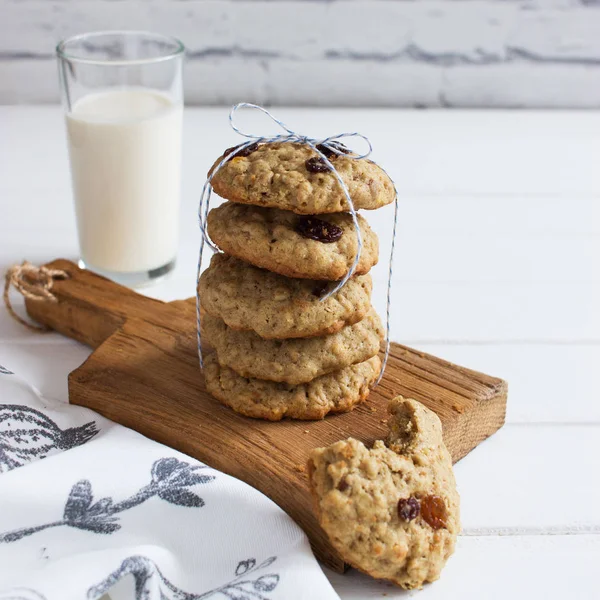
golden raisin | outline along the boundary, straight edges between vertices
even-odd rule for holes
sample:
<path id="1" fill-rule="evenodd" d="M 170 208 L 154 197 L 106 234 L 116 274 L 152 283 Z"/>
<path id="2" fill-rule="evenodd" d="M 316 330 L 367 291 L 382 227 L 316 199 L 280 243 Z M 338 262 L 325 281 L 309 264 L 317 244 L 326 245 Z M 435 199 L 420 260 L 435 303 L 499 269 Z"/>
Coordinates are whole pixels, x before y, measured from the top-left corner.
<path id="1" fill-rule="evenodd" d="M 443 499 L 439 496 L 435 495 L 429 495 L 421 499 L 421 517 L 434 529 L 439 529 L 447 526 L 448 514 L 446 506 Z"/>

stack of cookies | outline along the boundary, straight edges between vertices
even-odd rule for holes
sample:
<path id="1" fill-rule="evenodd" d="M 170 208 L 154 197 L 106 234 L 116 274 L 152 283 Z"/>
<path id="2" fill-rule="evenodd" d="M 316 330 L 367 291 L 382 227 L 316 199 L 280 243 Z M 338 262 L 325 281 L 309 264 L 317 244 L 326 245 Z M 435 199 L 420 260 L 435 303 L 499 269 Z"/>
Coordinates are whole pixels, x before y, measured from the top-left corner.
<path id="1" fill-rule="evenodd" d="M 354 276 L 335 295 L 320 301 L 347 274 L 357 254 L 357 236 L 344 192 L 322 158 L 308 146 L 294 143 L 270 143 L 245 147 L 213 175 L 213 190 L 228 201 L 208 214 L 208 234 L 224 254 L 216 254 L 199 280 L 199 292 L 204 313 L 202 323 L 203 343 L 212 350 L 205 354 L 205 381 L 210 394 L 243 415 L 272 420 L 284 418 L 319 419 L 329 413 L 347 411 L 366 398 L 380 371 L 379 349 L 384 334 L 381 322 L 370 303 L 372 283 L 369 271 L 378 261 L 378 239 L 362 216 L 358 217 L 364 246 Z M 347 186 L 355 209 L 375 209 L 394 201 L 394 187 L 388 176 L 373 161 L 353 158 L 347 147 L 335 142 L 336 152 L 322 145 L 319 149 L 333 164 Z"/>

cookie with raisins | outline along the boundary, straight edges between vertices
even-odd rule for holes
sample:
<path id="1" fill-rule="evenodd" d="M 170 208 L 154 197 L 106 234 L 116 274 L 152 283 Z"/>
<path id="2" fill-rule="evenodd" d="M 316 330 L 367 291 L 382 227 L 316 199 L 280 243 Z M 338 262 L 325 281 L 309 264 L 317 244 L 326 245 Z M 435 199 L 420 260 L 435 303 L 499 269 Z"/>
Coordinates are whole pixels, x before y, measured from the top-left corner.
<path id="1" fill-rule="evenodd" d="M 447 560 L 454 550 L 456 539 L 460 530 L 459 499 L 450 457 L 442 438 L 442 427 L 438 416 L 419 403 L 399 396 L 390 402 L 389 436 L 385 443 L 378 439 L 370 450 L 363 443 L 352 438 L 312 451 L 308 464 L 308 474 L 319 521 L 334 546 L 347 563 L 374 577 L 389 580 L 406 589 L 421 588 L 424 583 L 436 580 Z"/>
<path id="2" fill-rule="evenodd" d="M 314 216 L 301 216 L 289 211 L 238 204 L 228 202 L 210 211 L 208 218 L 208 232 L 213 241 L 226 253 L 253 265 L 287 277 L 332 281 L 341 280 L 351 267 L 357 252 L 357 240 L 352 218 L 348 213 Z M 363 218 L 358 216 L 363 245 L 355 275 L 366 274 L 378 261 L 378 238 Z"/>
<path id="3" fill-rule="evenodd" d="M 301 214 L 322 214 L 348 211 L 347 199 L 336 177 L 318 154 L 308 146 L 296 143 L 274 143 L 270 144 L 256 144 L 242 150 L 213 175 L 212 183 L 214 191 L 225 199 L 235 202 L 282 209 Z M 325 148 L 321 149 L 337 171 L 347 187 L 355 209 L 376 209 L 391 203 L 395 195 L 392 181 L 380 167 L 368 159 L 355 159 L 345 146 L 339 145 L 339 154 Z M 208 173 L 212 173 L 224 156 L 220 156 Z M 232 148 L 225 152 L 231 154 Z"/>

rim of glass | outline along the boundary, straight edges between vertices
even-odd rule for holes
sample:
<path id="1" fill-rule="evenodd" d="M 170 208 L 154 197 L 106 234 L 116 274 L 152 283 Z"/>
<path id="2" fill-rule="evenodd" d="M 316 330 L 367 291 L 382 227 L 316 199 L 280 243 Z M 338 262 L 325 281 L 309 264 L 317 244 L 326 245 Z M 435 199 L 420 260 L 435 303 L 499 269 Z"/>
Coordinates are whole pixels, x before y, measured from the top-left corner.
<path id="1" fill-rule="evenodd" d="M 141 30 L 104 30 L 102 31 L 90 32 L 75 35 L 60 41 L 56 47 L 56 53 L 59 58 L 74 62 L 86 64 L 120 66 L 148 64 L 170 60 L 182 55 L 185 51 L 185 46 L 180 40 L 174 37 L 158 33 Z M 174 50 L 159 56 L 146 58 L 132 59 L 118 59 L 114 60 L 106 59 L 97 59 L 80 56 L 69 53 L 68 48 L 69 44 L 87 39 L 99 38 L 108 35 L 114 35 L 146 37 L 164 41 L 174 45 Z"/>

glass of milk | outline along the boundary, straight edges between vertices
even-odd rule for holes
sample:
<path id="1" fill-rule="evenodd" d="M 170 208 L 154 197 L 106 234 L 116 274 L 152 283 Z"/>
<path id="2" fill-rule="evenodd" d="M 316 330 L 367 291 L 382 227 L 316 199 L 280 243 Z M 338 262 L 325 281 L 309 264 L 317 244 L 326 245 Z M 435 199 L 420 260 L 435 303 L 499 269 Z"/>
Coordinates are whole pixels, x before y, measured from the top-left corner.
<path id="1" fill-rule="evenodd" d="M 164 276 L 174 268 L 177 248 L 181 166 L 181 137 L 183 104 L 182 81 L 183 44 L 176 39 L 152 33 L 132 31 L 110 31 L 79 35 L 61 42 L 57 46 L 60 82 L 64 107 L 82 267 L 90 269 L 126 285 L 140 285 Z"/>

